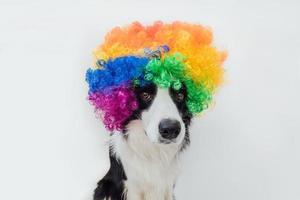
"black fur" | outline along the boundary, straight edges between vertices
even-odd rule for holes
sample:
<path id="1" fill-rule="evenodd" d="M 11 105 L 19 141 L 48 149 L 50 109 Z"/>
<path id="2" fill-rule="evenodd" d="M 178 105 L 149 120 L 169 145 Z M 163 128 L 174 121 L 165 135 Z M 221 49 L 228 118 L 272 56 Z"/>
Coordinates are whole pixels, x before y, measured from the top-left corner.
<path id="1" fill-rule="evenodd" d="M 127 199 L 123 196 L 124 186 L 124 181 L 128 179 L 127 178 L 123 168 L 122 164 L 115 156 L 110 149 L 109 153 L 110 159 L 110 168 L 106 175 L 99 181 L 97 187 L 94 192 L 94 200 L 102 200 L 106 198 L 111 198 L 111 200 L 125 200 Z"/>
<path id="2" fill-rule="evenodd" d="M 178 110 L 179 110 L 181 117 L 185 125 L 185 136 L 180 150 L 182 151 L 183 150 L 190 144 L 189 131 L 189 127 L 191 123 L 192 115 L 189 111 L 186 103 L 187 99 L 187 91 L 185 86 L 184 83 L 180 90 L 175 90 L 171 87 L 169 90 L 170 96 L 172 97 L 173 101 L 176 105 Z M 180 101 L 177 100 L 176 95 L 179 95 L 177 94 L 181 94 L 183 95 L 183 99 Z"/>
<path id="3" fill-rule="evenodd" d="M 133 114 L 125 121 L 124 127 L 131 121 L 135 119 L 140 119 L 142 111 L 146 110 L 150 107 L 157 92 L 157 87 L 155 84 L 151 83 L 148 84 L 142 87 L 140 86 L 133 86 L 133 89 L 139 106 L 137 110 L 135 110 Z M 151 100 L 146 102 L 142 99 L 141 95 L 145 92 L 152 96 L 154 98 Z"/>

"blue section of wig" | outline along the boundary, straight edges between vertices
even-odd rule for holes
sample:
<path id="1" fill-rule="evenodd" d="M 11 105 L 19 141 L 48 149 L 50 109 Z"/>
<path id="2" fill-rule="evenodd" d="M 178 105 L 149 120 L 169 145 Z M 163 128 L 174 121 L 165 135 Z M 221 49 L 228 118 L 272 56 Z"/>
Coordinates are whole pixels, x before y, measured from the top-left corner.
<path id="1" fill-rule="evenodd" d="M 105 90 L 113 87 L 128 83 L 135 79 L 139 80 L 143 80 L 144 74 L 144 69 L 148 62 L 149 62 L 149 58 L 145 57 L 129 56 L 123 56 L 125 57 L 120 57 L 113 59 L 109 59 L 104 65 L 102 69 L 88 69 L 86 76 L 86 80 L 89 85 L 89 92 L 93 92 Z"/>

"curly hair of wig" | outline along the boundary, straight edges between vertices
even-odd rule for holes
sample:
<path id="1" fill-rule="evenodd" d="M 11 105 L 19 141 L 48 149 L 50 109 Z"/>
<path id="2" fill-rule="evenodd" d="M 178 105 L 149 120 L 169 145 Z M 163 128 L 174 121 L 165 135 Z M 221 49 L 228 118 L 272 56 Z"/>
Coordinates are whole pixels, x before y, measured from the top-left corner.
<path id="1" fill-rule="evenodd" d="M 138 108 L 138 104 L 131 87 L 134 84 L 146 84 L 149 82 L 155 83 L 158 87 L 180 89 L 183 83 L 186 86 L 188 95 L 187 104 L 189 111 L 193 114 L 198 114 L 208 107 L 217 88 L 222 84 L 224 71 L 222 64 L 226 57 L 226 52 L 217 50 L 212 43 L 213 37 L 210 29 L 201 25 L 179 22 L 174 22 L 169 24 L 158 21 L 149 26 L 144 26 L 137 21 L 125 27 L 117 27 L 111 30 L 106 36 L 103 44 L 98 47 L 94 50 L 95 63 L 93 68 L 89 69 L 86 74 L 86 80 L 89 85 L 89 100 L 95 107 L 96 111 L 100 113 L 106 128 L 111 131 L 116 130 L 121 130 L 126 119 Z"/>

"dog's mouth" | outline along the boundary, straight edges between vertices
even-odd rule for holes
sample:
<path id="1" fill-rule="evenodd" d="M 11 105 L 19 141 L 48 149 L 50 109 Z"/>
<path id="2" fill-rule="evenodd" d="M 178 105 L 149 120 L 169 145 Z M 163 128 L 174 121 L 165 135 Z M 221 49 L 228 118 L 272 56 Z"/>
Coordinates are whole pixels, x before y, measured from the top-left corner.
<path id="1" fill-rule="evenodd" d="M 169 144 L 176 143 L 177 139 L 176 141 L 176 138 L 172 139 L 168 139 L 161 137 L 159 137 L 157 142 L 154 143 L 161 144 Z M 144 133 L 147 137 L 148 136 L 147 131 L 144 131 Z"/>
<path id="2" fill-rule="evenodd" d="M 176 143 L 176 139 L 167 139 L 160 137 L 158 140 L 159 143 L 163 144 L 167 144 Z"/>

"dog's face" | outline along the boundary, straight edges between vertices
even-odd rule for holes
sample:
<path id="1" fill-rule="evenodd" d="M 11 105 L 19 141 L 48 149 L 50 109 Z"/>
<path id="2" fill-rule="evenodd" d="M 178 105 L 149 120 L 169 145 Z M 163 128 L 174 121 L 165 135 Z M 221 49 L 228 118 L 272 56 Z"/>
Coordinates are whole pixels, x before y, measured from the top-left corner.
<path id="1" fill-rule="evenodd" d="M 142 131 L 146 134 L 148 138 L 152 143 L 165 144 L 181 144 L 184 139 L 188 139 L 188 129 L 192 116 L 192 115 L 188 110 L 186 103 L 187 97 L 187 93 L 186 89 L 184 85 L 178 90 L 176 90 L 171 87 L 167 89 L 163 89 L 156 86 L 156 85 L 152 83 L 144 86 L 134 86 L 134 91 L 139 107 L 127 121 L 127 125 L 133 120 L 140 120 L 142 125 Z"/>

